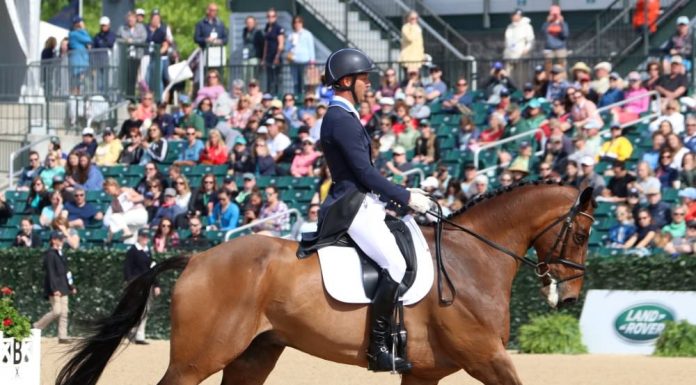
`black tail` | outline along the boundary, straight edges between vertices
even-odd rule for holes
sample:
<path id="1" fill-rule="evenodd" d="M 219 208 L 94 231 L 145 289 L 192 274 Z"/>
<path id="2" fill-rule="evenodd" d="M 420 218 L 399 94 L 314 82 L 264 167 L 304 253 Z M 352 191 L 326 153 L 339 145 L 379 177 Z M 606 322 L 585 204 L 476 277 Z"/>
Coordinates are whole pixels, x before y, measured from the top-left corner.
<path id="1" fill-rule="evenodd" d="M 61 370 L 56 380 L 55 385 L 95 385 L 111 357 L 121 342 L 140 321 L 144 313 L 151 287 L 155 284 L 157 276 L 165 271 L 185 268 L 188 262 L 188 257 L 172 257 L 158 264 L 146 273 L 132 281 L 125 290 L 116 308 L 109 316 L 95 322 L 88 337 L 76 344 L 74 348 L 75 354 Z"/>

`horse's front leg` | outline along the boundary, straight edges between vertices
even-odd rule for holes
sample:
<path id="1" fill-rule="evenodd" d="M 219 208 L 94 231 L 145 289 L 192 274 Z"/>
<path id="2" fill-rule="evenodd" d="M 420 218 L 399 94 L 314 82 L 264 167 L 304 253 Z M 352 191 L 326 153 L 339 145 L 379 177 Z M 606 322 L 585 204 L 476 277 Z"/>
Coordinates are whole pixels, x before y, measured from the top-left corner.
<path id="1" fill-rule="evenodd" d="M 522 383 L 518 376 L 510 356 L 500 340 L 492 340 L 487 349 L 482 349 L 474 353 L 475 357 L 463 357 L 460 361 L 460 365 L 471 375 L 486 385 L 521 385 Z"/>

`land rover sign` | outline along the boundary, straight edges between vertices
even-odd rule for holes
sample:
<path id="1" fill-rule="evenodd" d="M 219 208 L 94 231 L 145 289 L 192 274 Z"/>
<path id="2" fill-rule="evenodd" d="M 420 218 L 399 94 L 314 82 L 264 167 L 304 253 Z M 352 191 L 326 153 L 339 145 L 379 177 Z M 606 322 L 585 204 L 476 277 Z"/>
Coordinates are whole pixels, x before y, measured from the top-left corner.
<path id="1" fill-rule="evenodd" d="M 685 320 L 692 324 L 696 324 L 696 291 L 636 291 L 614 290 L 589 290 L 586 295 L 580 320 L 580 325 L 583 343 L 587 346 L 589 352 L 595 354 L 652 354 L 657 340 L 664 330 L 666 321 L 673 321 L 677 322 Z"/>
<path id="2" fill-rule="evenodd" d="M 630 341 L 641 342 L 646 342 L 651 341 L 659 337 L 665 326 L 665 321 L 672 321 L 675 319 L 673 313 L 665 307 L 658 304 L 641 304 L 627 308 L 619 314 L 614 323 L 616 331 L 621 337 Z"/>

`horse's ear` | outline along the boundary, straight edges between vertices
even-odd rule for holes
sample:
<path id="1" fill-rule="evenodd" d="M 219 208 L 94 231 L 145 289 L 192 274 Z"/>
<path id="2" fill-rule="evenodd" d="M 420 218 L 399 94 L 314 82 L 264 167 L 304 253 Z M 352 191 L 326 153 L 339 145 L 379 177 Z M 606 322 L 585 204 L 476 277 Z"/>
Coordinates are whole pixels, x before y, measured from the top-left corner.
<path id="1" fill-rule="evenodd" d="M 584 209 L 588 208 L 588 204 L 592 204 L 594 207 L 595 205 L 593 198 L 593 194 L 594 188 L 592 187 L 585 187 L 582 191 L 579 197 L 579 207 L 583 209 Z"/>

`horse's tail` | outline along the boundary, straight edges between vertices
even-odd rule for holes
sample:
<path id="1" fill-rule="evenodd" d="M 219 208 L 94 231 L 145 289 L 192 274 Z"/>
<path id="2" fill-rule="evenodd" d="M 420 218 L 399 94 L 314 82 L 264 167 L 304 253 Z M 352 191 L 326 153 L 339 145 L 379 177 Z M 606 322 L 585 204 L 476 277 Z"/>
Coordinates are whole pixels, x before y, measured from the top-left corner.
<path id="1" fill-rule="evenodd" d="M 88 337 L 76 344 L 73 350 L 75 354 L 61 370 L 56 380 L 55 385 L 95 385 L 111 357 L 121 342 L 141 320 L 144 314 L 151 288 L 155 284 L 157 276 L 166 271 L 186 268 L 189 258 L 180 256 L 170 258 L 158 264 L 147 272 L 132 281 L 125 290 L 117 306 L 110 315 L 95 322 Z"/>

